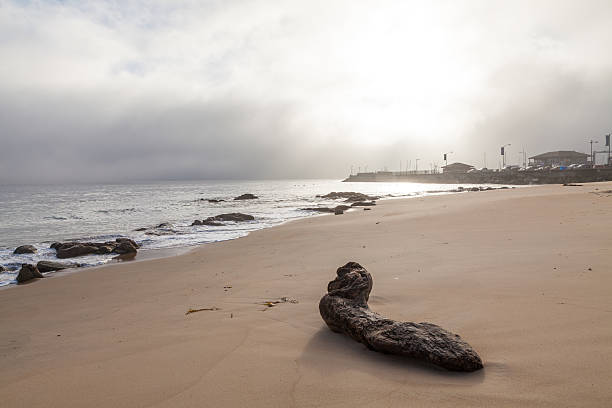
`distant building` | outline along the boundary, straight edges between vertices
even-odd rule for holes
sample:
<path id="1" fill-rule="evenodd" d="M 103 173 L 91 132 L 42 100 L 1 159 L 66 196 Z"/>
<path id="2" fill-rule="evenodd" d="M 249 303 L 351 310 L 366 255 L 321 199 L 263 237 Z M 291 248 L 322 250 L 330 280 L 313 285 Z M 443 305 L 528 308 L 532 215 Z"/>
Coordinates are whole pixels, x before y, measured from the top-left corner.
<path id="1" fill-rule="evenodd" d="M 475 167 L 467 164 L 461 163 L 456 162 L 458 163 L 454 163 L 444 166 L 442 166 L 443 173 L 466 173 L 470 170 L 474 168 Z"/>
<path id="2" fill-rule="evenodd" d="M 530 165 L 557 166 L 555 165 L 564 166 L 572 164 L 586 164 L 587 162 L 588 155 L 586 154 L 574 151 L 555 151 L 545 153 L 531 157 L 529 157 Z"/>

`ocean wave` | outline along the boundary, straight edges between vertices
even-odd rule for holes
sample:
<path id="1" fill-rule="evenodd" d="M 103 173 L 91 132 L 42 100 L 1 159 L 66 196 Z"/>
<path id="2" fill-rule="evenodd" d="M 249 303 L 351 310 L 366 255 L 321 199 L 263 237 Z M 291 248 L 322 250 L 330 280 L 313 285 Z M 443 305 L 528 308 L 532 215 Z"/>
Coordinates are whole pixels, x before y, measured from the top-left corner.
<path id="1" fill-rule="evenodd" d="M 139 209 L 133 208 L 124 208 L 122 209 L 105 209 L 97 210 L 94 212 L 99 213 L 108 214 L 117 213 L 122 214 L 141 211 Z"/>

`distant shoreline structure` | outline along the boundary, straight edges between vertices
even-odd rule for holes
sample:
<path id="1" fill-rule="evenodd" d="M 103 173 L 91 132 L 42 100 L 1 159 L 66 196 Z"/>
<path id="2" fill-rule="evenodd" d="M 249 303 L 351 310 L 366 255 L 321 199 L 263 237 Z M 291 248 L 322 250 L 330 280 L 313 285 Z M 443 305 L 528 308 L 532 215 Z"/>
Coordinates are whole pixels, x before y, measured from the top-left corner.
<path id="1" fill-rule="evenodd" d="M 583 183 L 590 182 L 612 181 L 612 168 L 598 168 L 535 170 L 493 170 L 459 173 L 452 172 L 434 173 L 427 171 L 397 172 L 383 171 L 364 173 L 358 173 L 343 180 L 343 182 L 402 182 L 425 183 L 454 184 L 468 183 L 473 184 L 497 184 L 520 185 L 543 184 Z"/>

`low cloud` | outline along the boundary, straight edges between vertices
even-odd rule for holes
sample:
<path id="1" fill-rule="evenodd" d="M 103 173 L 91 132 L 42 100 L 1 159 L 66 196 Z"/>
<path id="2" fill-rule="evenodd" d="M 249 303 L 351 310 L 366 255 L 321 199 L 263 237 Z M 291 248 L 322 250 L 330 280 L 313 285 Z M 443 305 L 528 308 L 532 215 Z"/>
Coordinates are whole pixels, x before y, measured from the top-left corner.
<path id="1" fill-rule="evenodd" d="M 394 168 L 419 160 L 420 169 L 441 163 L 442 152 L 455 151 L 451 159 L 481 165 L 486 153 L 489 167 L 497 167 L 499 146 L 512 142 L 510 162 L 519 162 L 517 152 L 525 147 L 529 155 L 549 150 L 570 149 L 587 151 L 586 141 L 610 133 L 612 58 L 603 39 L 612 37 L 610 2 L 547 1 L 485 2 L 381 2 L 361 1 L 313 2 L 289 1 L 275 4 L 265 1 L 160 2 L 36 1 L 0 1 L 0 183 L 118 182 L 167 179 L 229 179 L 343 177 L 352 166 L 371 169 Z"/>

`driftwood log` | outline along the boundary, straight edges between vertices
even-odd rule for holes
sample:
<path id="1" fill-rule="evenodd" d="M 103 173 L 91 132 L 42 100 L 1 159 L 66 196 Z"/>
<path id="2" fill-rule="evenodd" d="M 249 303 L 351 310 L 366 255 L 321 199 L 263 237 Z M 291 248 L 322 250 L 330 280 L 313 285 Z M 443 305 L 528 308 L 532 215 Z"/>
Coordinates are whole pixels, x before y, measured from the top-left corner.
<path id="1" fill-rule="evenodd" d="M 428 323 L 399 322 L 385 318 L 370 310 L 367 304 L 373 283 L 370 273 L 358 263 L 350 262 L 337 269 L 337 277 L 328 284 L 328 293 L 320 299 L 319 307 L 322 318 L 332 331 L 342 333 L 365 345 L 372 350 L 384 353 L 405 356 L 425 361 L 452 371 L 474 371 L 483 368 L 481 359 L 469 344 L 456 335 L 434 324 Z"/>

